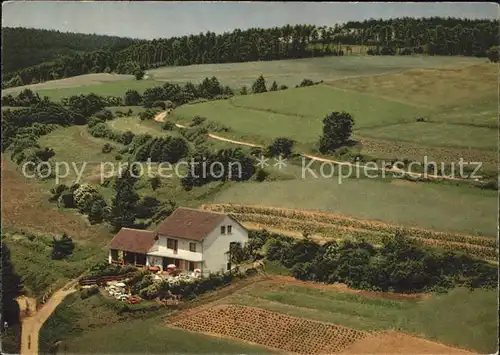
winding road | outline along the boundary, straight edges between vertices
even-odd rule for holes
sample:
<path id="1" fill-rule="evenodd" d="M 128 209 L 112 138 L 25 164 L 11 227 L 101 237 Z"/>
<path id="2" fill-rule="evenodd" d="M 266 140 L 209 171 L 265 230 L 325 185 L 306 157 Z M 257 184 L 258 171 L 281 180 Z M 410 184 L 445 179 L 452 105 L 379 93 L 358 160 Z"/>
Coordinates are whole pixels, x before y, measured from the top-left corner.
<path id="1" fill-rule="evenodd" d="M 471 181 L 471 179 L 452 177 L 454 176 L 443 176 L 434 174 L 430 174 L 411 172 L 398 168 L 393 166 L 389 168 L 385 167 L 370 167 L 366 165 L 324 158 L 303 153 L 298 153 L 303 157 L 313 160 L 323 162 L 354 167 L 368 171 L 370 170 L 375 171 L 380 171 L 394 173 L 398 173 L 404 175 L 413 176 L 411 177 L 419 178 L 438 179 L 460 181 Z M 225 138 L 208 132 L 208 137 L 218 140 L 244 146 L 253 147 L 263 147 L 262 145 Z M 154 120 L 160 122 L 164 122 L 167 115 L 166 111 L 155 116 Z M 187 128 L 187 126 L 175 123 L 175 126 L 179 128 Z"/>
<path id="2" fill-rule="evenodd" d="M 56 308 L 64 299 L 68 295 L 76 291 L 76 280 L 72 280 L 62 288 L 54 293 L 44 305 L 38 310 L 36 310 L 36 302 L 34 299 L 22 297 L 17 300 L 22 311 L 25 310 L 28 303 L 29 303 L 29 308 L 28 313 L 22 320 L 21 349 L 20 355 L 37 355 L 39 350 L 39 335 L 40 329 Z"/>

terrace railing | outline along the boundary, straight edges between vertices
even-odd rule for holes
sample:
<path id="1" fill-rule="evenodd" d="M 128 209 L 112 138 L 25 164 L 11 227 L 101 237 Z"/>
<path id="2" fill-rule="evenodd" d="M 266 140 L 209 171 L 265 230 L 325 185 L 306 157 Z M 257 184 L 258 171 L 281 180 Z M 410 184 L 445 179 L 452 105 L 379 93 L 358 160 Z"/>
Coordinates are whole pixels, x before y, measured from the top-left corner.
<path id="1" fill-rule="evenodd" d="M 130 273 L 119 275 L 109 276 L 105 276 L 94 279 L 83 279 L 79 280 L 79 284 L 82 286 L 98 285 L 102 285 L 110 281 L 118 281 L 135 276 L 135 272 L 130 272 Z"/>

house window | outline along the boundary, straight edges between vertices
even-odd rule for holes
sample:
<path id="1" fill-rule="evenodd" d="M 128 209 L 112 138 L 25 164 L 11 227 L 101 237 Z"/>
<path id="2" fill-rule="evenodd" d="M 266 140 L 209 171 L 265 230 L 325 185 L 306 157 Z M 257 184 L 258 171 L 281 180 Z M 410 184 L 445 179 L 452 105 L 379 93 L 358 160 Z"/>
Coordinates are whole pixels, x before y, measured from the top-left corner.
<path id="1" fill-rule="evenodd" d="M 195 262 L 189 262 L 189 271 L 194 271 L 197 267 L 195 266 L 197 266 Z"/>
<path id="2" fill-rule="evenodd" d="M 232 227 L 233 226 L 229 225 L 227 227 L 227 232 L 230 236 L 232 233 Z"/>
<path id="3" fill-rule="evenodd" d="M 226 227 L 225 226 L 221 226 L 220 228 L 221 232 L 221 235 L 225 235 L 226 233 Z"/>
<path id="4" fill-rule="evenodd" d="M 189 250 L 192 252 L 196 252 L 196 243 L 189 243 Z"/>
<path id="5" fill-rule="evenodd" d="M 177 240 L 168 238 L 167 241 L 167 247 L 168 249 L 172 249 L 176 250 L 177 248 Z"/>

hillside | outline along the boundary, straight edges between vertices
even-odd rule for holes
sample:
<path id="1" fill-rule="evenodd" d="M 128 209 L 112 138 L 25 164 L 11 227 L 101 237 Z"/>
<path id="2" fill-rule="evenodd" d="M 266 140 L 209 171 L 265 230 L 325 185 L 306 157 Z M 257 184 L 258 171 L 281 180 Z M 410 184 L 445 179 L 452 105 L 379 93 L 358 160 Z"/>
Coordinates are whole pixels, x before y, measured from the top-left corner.
<path id="1" fill-rule="evenodd" d="M 5 28 L 1 129 L 2 227 L 2 305 L 0 321 L 3 348 L 6 353 L 67 355 L 83 353 L 258 354 L 453 354 L 494 353 L 497 348 L 498 224 L 498 63 L 500 56 L 498 21 L 432 17 L 355 21 L 333 26 L 293 25 L 218 33 L 214 22 L 230 27 L 207 12 L 184 11 L 192 20 L 178 37 L 145 40 L 19 28 Z M 157 18 L 132 10 L 133 21 L 124 21 L 121 9 L 102 9 L 107 21 L 87 23 L 93 32 L 110 33 L 110 26 L 152 25 L 164 35 L 182 29 L 170 7 L 154 4 Z M 205 17 L 213 21 L 209 32 L 196 34 L 194 20 L 205 26 Z M 237 27 L 245 27 L 244 18 L 256 19 L 238 5 Z M 89 21 L 85 12 L 74 11 L 70 21 Z M 166 231 L 168 220 L 187 234 Z M 317 10 L 309 19 L 303 10 L 300 22 L 317 21 Z M 196 218 L 180 217 L 178 210 L 191 213 Z M 335 22 L 333 11 L 325 20 Z"/>
<path id="2" fill-rule="evenodd" d="M 71 33 L 65 33 L 53 30 L 49 30 L 26 28 L 13 28 L 7 27 L 2 29 L 2 42 L 3 72 L 7 73 L 53 60 L 61 56 L 74 55 L 78 53 L 94 51 L 102 49 L 108 49 L 112 51 L 118 51 L 138 42 L 134 39 L 112 36 L 91 34 Z"/>
<path id="3" fill-rule="evenodd" d="M 486 57 L 490 48 L 499 42 L 498 31 L 498 21 L 434 18 L 411 19 L 407 18 L 398 18 L 389 20 L 372 20 L 361 22 L 352 22 L 339 26 L 289 25 L 267 29 L 253 28 L 244 31 L 239 29 L 221 34 L 210 32 L 187 36 L 157 39 L 150 41 L 135 42 L 125 39 L 121 42 L 114 38 L 96 42 L 105 44 L 96 47 L 90 39 L 82 47 L 89 46 L 88 50 L 80 47 L 76 49 L 85 52 L 75 54 L 65 60 L 60 59 L 46 65 L 40 65 L 41 59 L 35 54 L 30 64 L 23 60 L 7 64 L 7 73 L 15 66 L 21 71 L 4 77 L 4 80 L 17 79 L 8 83 L 5 87 L 19 86 L 24 84 L 91 73 L 115 71 L 120 74 L 132 74 L 139 67 L 146 69 L 156 68 L 162 66 L 181 66 L 197 64 L 232 63 L 332 56 L 357 55 L 361 54 L 361 50 L 354 51 L 352 46 L 361 46 L 364 53 L 371 55 L 452 55 Z M 22 34 L 20 40 L 10 41 L 16 43 L 23 43 L 24 37 L 36 39 L 40 48 L 51 47 L 60 48 L 57 35 L 55 47 L 51 42 L 50 35 L 48 44 L 44 39 L 39 41 L 36 34 L 32 37 Z M 26 49 L 19 45 L 10 53 L 23 57 L 32 51 L 31 45 Z M 95 53 L 95 49 L 101 49 L 108 46 L 110 51 L 106 53 Z M 74 50 L 67 43 L 63 48 Z M 58 52 L 50 50 L 51 55 Z M 35 53 L 44 53 L 37 49 Z"/>

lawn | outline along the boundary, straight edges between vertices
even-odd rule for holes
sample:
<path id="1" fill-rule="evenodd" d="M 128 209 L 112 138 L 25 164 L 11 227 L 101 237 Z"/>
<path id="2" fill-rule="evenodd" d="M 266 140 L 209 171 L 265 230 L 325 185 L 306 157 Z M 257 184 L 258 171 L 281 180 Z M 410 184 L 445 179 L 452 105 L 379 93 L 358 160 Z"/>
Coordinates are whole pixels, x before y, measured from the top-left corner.
<path id="1" fill-rule="evenodd" d="M 27 85 L 19 87 L 8 88 L 3 90 L 3 93 L 8 94 L 20 91 L 26 88 L 28 88 L 35 91 L 49 89 L 56 89 L 78 87 L 96 84 L 113 83 L 113 82 L 130 80 L 134 79 L 133 75 L 113 74 L 103 73 L 95 73 L 91 74 L 82 75 L 61 79 L 48 81 L 40 83 Z"/>
<path id="2" fill-rule="evenodd" d="M 154 137 L 164 137 L 168 135 L 177 135 L 178 137 L 179 133 L 175 131 L 168 131 L 162 130 L 162 124 L 157 122 L 153 120 L 146 120 L 142 121 L 137 117 L 124 117 L 120 118 L 117 118 L 111 121 L 108 121 L 107 124 L 114 130 L 123 132 L 127 131 L 131 131 L 135 134 L 148 134 Z"/>
<path id="3" fill-rule="evenodd" d="M 141 92 L 148 88 L 161 85 L 166 81 L 176 82 L 182 84 L 188 81 L 196 83 L 201 81 L 206 77 L 216 76 L 223 85 L 227 85 L 238 90 L 244 85 L 249 87 L 260 74 L 264 75 L 269 86 L 275 79 L 279 85 L 284 84 L 290 87 L 297 85 L 305 78 L 315 81 L 330 81 L 384 73 L 393 73 L 412 68 L 431 68 L 446 65 L 456 65 L 481 63 L 481 59 L 452 57 L 398 56 L 391 57 L 354 55 L 352 56 L 313 58 L 290 60 L 237 63 L 193 65 L 178 67 L 162 67 L 146 71 L 148 78 L 140 81 L 135 80 L 132 75 L 122 75 L 101 73 L 84 75 L 3 90 L 3 95 L 14 94 L 25 88 L 29 88 L 55 100 L 74 95 L 93 93 L 104 95 L 123 96 L 127 90 L 134 89 Z"/>
<path id="4" fill-rule="evenodd" d="M 331 178 L 314 178 L 306 171 L 306 179 L 259 183 L 253 182 L 235 183 L 212 198 L 214 203 L 252 204 L 301 209 L 324 210 L 364 219 L 375 220 L 393 224 L 445 231 L 491 236 L 495 236 L 497 232 L 496 206 L 498 201 L 496 192 L 463 186 L 459 187 L 440 184 L 416 183 L 397 183 L 388 179 L 343 179 L 340 185 L 336 176 Z"/>
<path id="5" fill-rule="evenodd" d="M 347 111 L 355 118 L 355 128 L 377 127 L 400 122 L 414 121 L 416 115 L 420 113 L 422 109 L 386 99 L 382 99 L 356 92 L 333 88 L 327 85 L 322 84 L 310 87 L 300 88 L 255 95 L 237 96 L 228 101 L 234 106 L 256 110 L 273 112 L 293 116 L 308 117 L 321 124 L 323 117 L 330 112 L 337 111 Z"/>
<path id="6" fill-rule="evenodd" d="M 419 301 L 411 300 L 402 300 L 376 299 L 358 295 L 337 292 L 332 290 L 323 290 L 299 286 L 272 284 L 256 284 L 245 294 L 239 294 L 232 296 L 230 302 L 263 308 L 290 315 L 328 322 L 368 331 L 397 330 L 407 332 L 451 345 L 475 350 L 484 353 L 492 353 L 496 351 L 496 337 L 498 330 L 496 315 L 497 298 L 495 290 L 480 290 L 470 291 L 464 288 L 457 288 L 444 295 L 435 295 L 430 298 Z"/>
<path id="7" fill-rule="evenodd" d="M 278 137 L 289 137 L 301 143 L 316 143 L 322 131 L 322 120 L 327 113 L 336 110 L 340 111 L 345 110 L 351 113 L 355 120 L 355 128 L 385 125 L 400 122 L 408 122 L 413 121 L 418 109 L 395 102 L 373 98 L 369 96 L 365 97 L 359 94 L 335 89 L 324 85 L 246 96 L 239 96 L 229 100 L 218 101 L 182 106 L 175 111 L 175 117 L 180 118 L 191 118 L 196 115 L 204 116 L 211 120 L 228 126 L 240 137 L 246 137 L 255 139 L 259 142 L 267 142 Z"/>
<path id="8" fill-rule="evenodd" d="M 59 306 L 43 326 L 40 333 L 40 351 L 45 352 L 54 350 L 53 344 L 62 340 L 58 347 L 58 353 L 66 353 L 70 354 L 81 353 L 169 353 L 184 354 L 188 353 L 205 354 L 209 353 L 246 354 L 254 354 L 273 353 L 266 349 L 237 342 L 166 327 L 165 320 L 166 309 L 162 310 L 132 313 L 118 312 L 121 302 L 114 300 L 108 300 L 99 295 L 95 295 L 82 301 L 77 293 L 67 297 Z"/>
<path id="9" fill-rule="evenodd" d="M 378 139 L 377 146 L 370 144 L 360 152 L 378 157 L 394 149 L 394 154 L 386 154 L 381 157 L 408 158 L 421 161 L 426 154 L 444 162 L 457 161 L 460 156 L 467 161 L 481 161 L 491 165 L 496 163 L 497 129 L 495 83 L 490 80 L 494 66 L 483 64 L 434 69 L 413 69 L 397 73 L 337 81 L 305 88 L 294 88 L 282 91 L 234 97 L 227 100 L 180 106 L 175 112 L 172 119 L 185 121 L 196 115 L 204 116 L 213 121 L 224 124 L 233 130 L 224 137 L 244 140 L 265 145 L 277 137 L 289 137 L 296 140 L 302 149 L 310 151 L 322 132 L 322 119 L 328 112 L 344 110 L 352 114 L 355 122 L 353 136 L 357 141 L 366 138 Z M 424 116 L 428 124 L 416 122 L 416 117 Z M 461 84 L 474 90 L 471 94 L 461 88 Z M 420 82 L 420 76 L 414 73 L 421 73 L 426 81 L 425 85 Z"/>
<path id="10" fill-rule="evenodd" d="M 102 96 L 118 96 L 123 97 L 128 90 L 136 90 L 141 93 L 145 90 L 149 88 L 162 85 L 164 83 L 153 80 L 142 80 L 128 79 L 100 82 L 90 81 L 83 78 L 79 81 L 75 79 L 71 86 L 68 86 L 64 84 L 58 85 L 57 80 L 55 83 L 49 82 L 43 84 L 48 84 L 39 89 L 37 86 L 27 86 L 32 90 L 37 92 L 41 97 L 47 96 L 52 100 L 58 101 L 65 97 L 68 97 L 76 95 L 93 93 Z M 3 91 L 2 95 L 15 94 L 26 87 L 17 87 L 4 90 Z M 66 81 L 70 79 L 62 79 Z"/>
<path id="11" fill-rule="evenodd" d="M 235 88 L 239 88 L 244 85 L 249 87 L 259 75 L 263 75 L 269 87 L 274 79 L 280 85 L 285 84 L 290 87 L 297 85 L 305 78 L 315 81 L 331 81 L 345 78 L 393 72 L 411 68 L 423 68 L 462 63 L 478 63 L 482 61 L 475 58 L 441 57 L 433 57 L 413 56 L 409 57 L 397 56 L 345 56 L 343 57 L 329 57 L 288 60 L 238 63 L 193 65 L 180 67 L 163 67 L 146 71 L 152 79 L 160 81 L 172 81 L 182 83 L 188 81 L 197 82 L 206 77 L 216 76 L 222 84 Z"/>
<path id="12" fill-rule="evenodd" d="M 261 347 L 202 334 L 169 328 L 155 320 L 139 320 L 110 326 L 85 333 L 68 341 L 64 353 L 70 354 L 81 353 L 104 354 L 119 353 L 142 354 L 146 353 L 153 354 L 269 354 L 274 352 Z"/>

